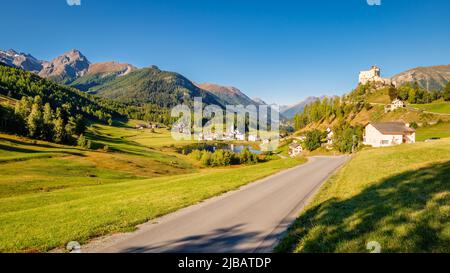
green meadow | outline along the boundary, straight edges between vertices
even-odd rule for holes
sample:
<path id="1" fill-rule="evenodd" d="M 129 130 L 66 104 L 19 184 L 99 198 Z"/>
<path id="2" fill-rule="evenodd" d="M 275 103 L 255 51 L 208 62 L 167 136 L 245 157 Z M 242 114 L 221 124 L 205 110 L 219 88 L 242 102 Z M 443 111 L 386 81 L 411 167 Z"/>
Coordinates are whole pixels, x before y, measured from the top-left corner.
<path id="1" fill-rule="evenodd" d="M 441 252 L 448 253 L 450 249 L 450 138 L 434 142 L 413 144 L 387 148 L 363 150 L 344 166 L 338 173 L 328 180 L 290 229 L 288 234 L 275 249 L 279 252 L 368 252 L 367 243 L 374 241 L 380 243 L 382 252 Z"/>
<path id="2" fill-rule="evenodd" d="M 416 140 L 419 141 L 423 141 L 427 139 L 434 138 L 449 138 L 450 136 L 450 122 L 442 122 L 435 125 L 430 125 L 418 128 L 416 134 Z"/>
<path id="3" fill-rule="evenodd" d="M 449 114 L 450 116 L 450 103 L 448 102 L 435 102 L 437 103 L 423 104 L 415 104 L 411 105 L 411 107 L 425 111 L 434 113 L 445 114 Z"/>
<path id="4" fill-rule="evenodd" d="M 131 231 L 139 224 L 234 189 L 284 169 L 304 163 L 304 159 L 279 159 L 254 165 L 217 168 L 202 168 L 188 157 L 175 152 L 175 147 L 186 143 L 175 143 L 166 129 L 150 130 L 135 130 L 130 123 L 113 127 L 95 124 L 90 127 L 87 135 L 93 142 L 94 150 L 88 150 L 0 134 L 0 252 L 41 252 L 60 247 L 73 240 L 84 243 L 97 236 L 124 231 Z"/>

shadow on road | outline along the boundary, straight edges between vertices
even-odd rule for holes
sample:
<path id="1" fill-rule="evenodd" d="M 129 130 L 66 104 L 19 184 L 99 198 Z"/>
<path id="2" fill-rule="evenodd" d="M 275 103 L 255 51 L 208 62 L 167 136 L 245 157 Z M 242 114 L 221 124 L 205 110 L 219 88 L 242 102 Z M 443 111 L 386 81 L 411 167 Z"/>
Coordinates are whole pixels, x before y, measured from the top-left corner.
<path id="1" fill-rule="evenodd" d="M 243 224 L 237 225 L 225 228 L 217 229 L 210 233 L 190 236 L 179 240 L 169 241 L 154 246 L 136 247 L 126 249 L 124 252 L 129 253 L 203 253 L 222 252 L 231 253 L 235 252 L 242 253 L 254 252 L 254 249 L 249 247 L 245 247 L 247 241 L 259 241 L 265 239 L 270 239 L 256 232 L 247 232 L 242 230 Z M 274 237 L 278 235 L 270 235 Z"/>

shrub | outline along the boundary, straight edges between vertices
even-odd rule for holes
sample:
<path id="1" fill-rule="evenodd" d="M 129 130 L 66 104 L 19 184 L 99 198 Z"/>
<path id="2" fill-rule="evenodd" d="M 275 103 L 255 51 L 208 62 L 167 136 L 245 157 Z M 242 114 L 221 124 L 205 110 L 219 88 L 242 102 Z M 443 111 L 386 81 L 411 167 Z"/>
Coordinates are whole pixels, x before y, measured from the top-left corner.
<path id="1" fill-rule="evenodd" d="M 310 151 L 313 151 L 321 147 L 322 140 L 325 136 L 325 132 L 322 132 L 318 130 L 314 130 L 307 132 L 305 136 L 306 137 L 304 143 L 304 148 Z"/>
<path id="2" fill-rule="evenodd" d="M 344 153 L 348 153 L 353 152 L 353 148 L 358 148 L 361 142 L 363 134 L 363 128 L 360 126 L 351 126 L 348 122 L 344 122 L 334 127 L 333 131 L 334 133 L 333 140 L 333 144 L 334 148 L 340 152 Z"/>
<path id="3" fill-rule="evenodd" d="M 410 125 L 411 128 L 415 129 L 419 128 L 418 124 L 416 122 L 412 122 Z"/>

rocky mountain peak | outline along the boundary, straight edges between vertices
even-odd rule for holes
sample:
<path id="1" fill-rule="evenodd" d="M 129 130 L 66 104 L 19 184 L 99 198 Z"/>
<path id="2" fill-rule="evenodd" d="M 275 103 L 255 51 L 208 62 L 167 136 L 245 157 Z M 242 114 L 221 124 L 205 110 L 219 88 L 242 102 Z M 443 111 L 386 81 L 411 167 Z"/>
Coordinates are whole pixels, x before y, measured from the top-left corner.
<path id="1" fill-rule="evenodd" d="M 52 78 L 56 79 L 60 82 L 65 83 L 69 83 L 82 76 L 88 71 L 90 64 L 89 60 L 78 50 L 74 49 L 67 52 L 49 62 L 45 62 L 42 69 L 39 73 L 39 76 L 47 78 Z"/>
<path id="2" fill-rule="evenodd" d="M 2 62 L 10 66 L 20 68 L 29 71 L 35 72 L 39 72 L 42 68 L 42 61 L 38 60 L 31 55 L 22 53 L 20 53 L 12 49 L 8 49 L 10 50 L 4 51 L 0 50 L 0 62 Z"/>

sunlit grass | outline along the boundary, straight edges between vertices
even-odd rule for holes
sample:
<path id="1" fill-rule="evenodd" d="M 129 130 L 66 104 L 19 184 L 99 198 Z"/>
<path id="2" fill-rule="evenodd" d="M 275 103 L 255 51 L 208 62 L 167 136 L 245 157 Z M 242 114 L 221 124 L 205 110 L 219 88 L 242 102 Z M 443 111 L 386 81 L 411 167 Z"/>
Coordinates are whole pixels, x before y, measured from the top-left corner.
<path id="1" fill-rule="evenodd" d="M 75 187 L 48 192 L 41 192 L 5 198 L 0 198 L 0 252 L 43 251 L 62 246 L 66 243 L 73 240 L 84 242 L 90 238 L 108 233 L 132 229 L 135 225 L 201 201 L 205 199 L 236 188 L 286 168 L 293 167 L 303 161 L 288 159 L 284 160 L 280 159 L 266 163 L 238 168 L 214 169 L 208 172 L 117 183 L 80 187 Z"/>
<path id="2" fill-rule="evenodd" d="M 383 252 L 450 252 L 450 138 L 436 142 L 366 150 L 358 154 L 333 177 L 326 183 L 312 202 L 301 215 L 277 249 L 277 251 L 312 252 L 368 252 L 366 246 L 369 241 L 376 241 L 381 244 Z"/>
<path id="3" fill-rule="evenodd" d="M 416 140 L 419 141 L 423 141 L 427 139 L 434 138 L 449 138 L 450 136 L 450 122 L 443 122 L 436 125 L 430 125 L 418 128 L 416 134 Z"/>
<path id="4" fill-rule="evenodd" d="M 176 147 L 192 142 L 177 142 L 172 139 L 169 131 L 165 129 L 149 130 L 135 130 L 132 122 L 115 127 L 97 124 L 91 125 L 86 135 L 93 143 L 93 150 L 87 150 L 76 147 L 60 145 L 2 134 L 0 136 L 0 252 L 46 251 L 56 247 L 61 247 L 73 240 L 84 242 L 97 236 L 119 231 L 131 230 L 138 224 L 236 188 L 281 170 L 303 163 L 305 159 L 281 159 L 250 166 L 236 166 L 224 168 L 200 168 L 186 156 L 175 153 Z"/>
<path id="5" fill-rule="evenodd" d="M 450 102 L 438 102 L 440 103 L 421 104 L 414 104 L 410 106 L 417 109 L 419 109 L 430 112 L 437 113 L 446 114 L 450 114 Z"/>

